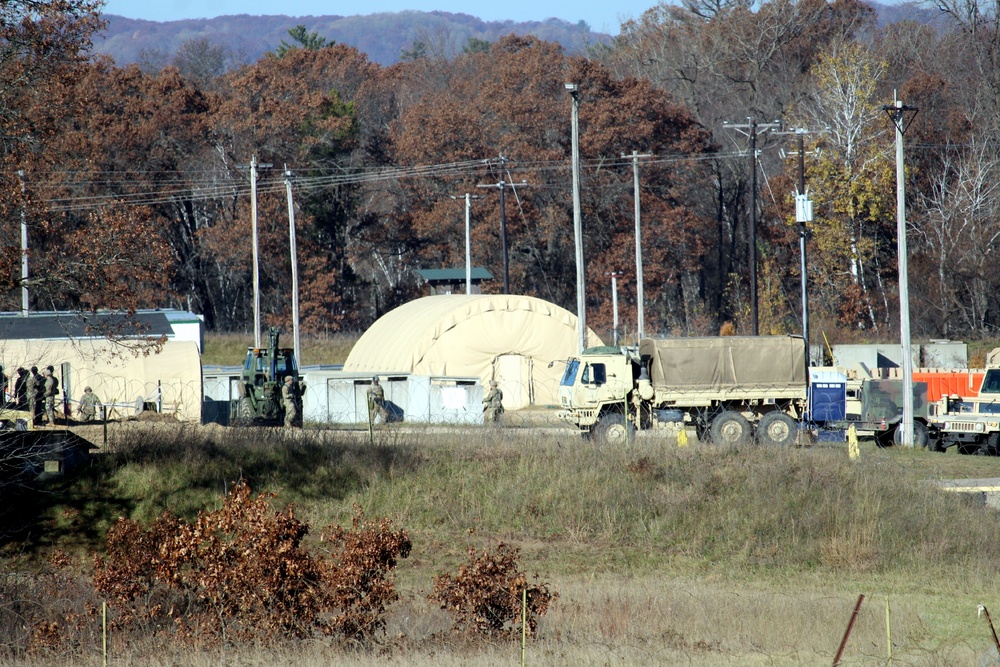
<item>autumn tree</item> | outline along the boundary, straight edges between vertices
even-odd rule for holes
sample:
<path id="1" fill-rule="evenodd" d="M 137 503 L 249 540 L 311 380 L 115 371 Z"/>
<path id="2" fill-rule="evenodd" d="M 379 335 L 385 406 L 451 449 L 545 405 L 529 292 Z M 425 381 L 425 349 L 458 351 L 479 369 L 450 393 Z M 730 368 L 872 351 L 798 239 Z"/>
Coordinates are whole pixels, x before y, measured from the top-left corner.
<path id="1" fill-rule="evenodd" d="M 606 297 L 606 269 L 633 265 L 634 239 L 631 163 L 620 156 L 630 150 L 654 151 L 664 162 L 646 170 L 647 248 L 651 258 L 647 281 L 656 327 L 685 320 L 680 276 L 697 265 L 702 244 L 698 214 L 687 207 L 698 169 L 688 160 L 708 149 L 706 135 L 684 110 L 643 81 L 615 79 L 605 68 L 586 60 L 566 57 L 558 46 L 532 38 L 508 36 L 491 45 L 489 52 L 465 54 L 454 59 L 400 65 L 407 81 L 420 81 L 420 88 L 406 86 L 401 93 L 415 95 L 393 128 L 397 163 L 452 165 L 454 169 L 403 181 L 392 215 L 413 231 L 418 242 L 410 260 L 412 268 L 460 264 L 464 249 L 462 208 L 449 197 L 468 191 L 486 196 L 475 203 L 472 232 L 475 264 L 485 264 L 498 279 L 492 290 L 500 291 L 503 262 L 497 183 L 506 183 L 506 220 L 511 289 L 571 307 L 576 299 L 571 200 L 569 99 L 564 88 L 565 81 L 579 82 L 581 155 L 584 161 L 583 206 L 589 301 L 595 308 L 595 326 L 609 326 L 611 315 Z M 626 312 L 634 312 L 634 297 L 627 298 Z"/>
<path id="2" fill-rule="evenodd" d="M 81 135 L 73 133 L 93 109 L 95 98 L 77 96 L 76 82 L 87 77 L 91 67 L 86 64 L 92 34 L 101 27 L 98 3 L 68 0 L 57 2 L 17 2 L 4 4 L 0 24 L 0 66 L 6 84 L 0 98 L 0 120 L 4 126 L 2 149 L 6 163 L 15 168 L 0 174 L 0 209 L 9 223 L 3 226 L 5 298 L 8 308 L 20 300 L 19 287 L 20 242 L 16 237 L 20 219 L 28 223 L 30 275 L 28 281 L 34 308 L 83 310 L 101 308 L 129 311 L 148 303 L 152 287 L 161 285 L 159 268 L 169 267 L 169 259 L 157 230 L 145 227 L 142 213 L 137 219 L 115 202 L 104 208 L 76 209 L 65 185 L 72 160 L 67 155 Z M 145 244 L 150 252 L 141 256 L 134 249 Z"/>

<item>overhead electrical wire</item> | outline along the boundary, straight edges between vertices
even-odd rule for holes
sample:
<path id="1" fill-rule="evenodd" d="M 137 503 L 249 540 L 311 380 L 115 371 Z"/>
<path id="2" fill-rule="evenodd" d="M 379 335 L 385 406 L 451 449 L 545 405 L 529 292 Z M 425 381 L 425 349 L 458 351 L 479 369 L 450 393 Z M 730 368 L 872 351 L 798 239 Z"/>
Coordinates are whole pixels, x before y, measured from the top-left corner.
<path id="1" fill-rule="evenodd" d="M 202 201 L 250 196 L 251 188 L 248 178 L 240 178 L 235 171 L 223 172 L 212 170 L 186 172 L 175 170 L 158 172 L 144 171 L 131 173 L 127 179 L 86 179 L 74 183 L 71 178 L 76 172 L 68 170 L 48 172 L 54 175 L 63 174 L 70 178 L 60 183 L 38 182 L 33 187 L 36 191 L 72 187 L 105 187 L 114 188 L 141 187 L 148 184 L 148 180 L 135 180 L 132 176 L 141 175 L 160 176 L 210 174 L 208 179 L 166 184 L 154 190 L 98 195 L 79 195 L 47 198 L 48 209 L 53 213 L 91 210 L 110 205 L 150 206 L 178 201 Z M 474 172 L 490 167 L 491 159 L 481 159 L 430 165 L 352 170 L 313 176 L 298 176 L 294 179 L 296 190 L 309 190 L 340 186 L 376 183 L 421 178 L 437 178 L 466 175 L 472 179 Z M 746 156 L 744 151 L 672 155 L 647 158 L 643 163 L 648 165 L 723 160 Z M 518 169 L 537 173 L 569 169 L 568 159 L 544 161 L 512 161 Z M 580 165 L 586 169 L 607 169 L 631 167 L 631 159 L 585 159 Z M 273 177 L 264 175 L 257 183 L 257 194 L 285 192 L 284 177 L 276 173 Z M 98 175 L 120 172 L 94 172 Z M 551 189 L 551 185 L 541 185 L 542 189 Z"/>

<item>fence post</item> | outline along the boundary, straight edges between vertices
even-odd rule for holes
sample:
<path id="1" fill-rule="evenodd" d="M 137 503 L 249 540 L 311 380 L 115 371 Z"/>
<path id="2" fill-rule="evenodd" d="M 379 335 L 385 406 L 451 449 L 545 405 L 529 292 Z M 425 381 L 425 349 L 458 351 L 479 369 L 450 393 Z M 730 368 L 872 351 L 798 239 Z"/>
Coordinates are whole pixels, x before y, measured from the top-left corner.
<path id="1" fill-rule="evenodd" d="M 891 636 L 890 613 L 890 605 L 888 596 L 887 595 L 885 600 L 886 618 L 887 646 L 887 653 L 888 665 L 891 666 L 892 660 L 892 647 Z"/>
<path id="2" fill-rule="evenodd" d="M 102 645 L 103 667 L 107 667 L 108 663 L 107 640 L 107 605 L 106 600 L 102 600 Z"/>
<path id="3" fill-rule="evenodd" d="M 521 667 L 525 667 L 526 661 L 526 606 L 527 590 L 525 587 L 522 592 L 522 640 L 521 663 Z"/>
<path id="4" fill-rule="evenodd" d="M 853 613 L 846 629 L 841 643 L 834 659 L 833 666 L 836 667 L 840 664 L 841 657 L 846 646 L 847 642 L 855 621 L 858 615 L 865 596 L 864 594 L 860 594 Z"/>

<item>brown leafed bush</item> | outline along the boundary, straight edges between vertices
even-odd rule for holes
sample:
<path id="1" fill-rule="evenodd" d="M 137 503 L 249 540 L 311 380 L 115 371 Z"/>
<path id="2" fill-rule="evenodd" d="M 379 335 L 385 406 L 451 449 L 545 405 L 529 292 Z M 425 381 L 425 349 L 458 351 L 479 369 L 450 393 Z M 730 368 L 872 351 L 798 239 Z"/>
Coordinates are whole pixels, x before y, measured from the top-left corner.
<path id="1" fill-rule="evenodd" d="M 487 551 L 478 552 L 471 546 L 468 551 L 469 563 L 460 567 L 456 575 L 443 574 L 434 578 L 434 590 L 429 598 L 451 614 L 454 620 L 454 631 L 498 637 L 515 637 L 520 634 L 522 613 L 522 595 L 526 589 L 526 633 L 535 637 L 539 618 L 548 610 L 550 604 L 558 595 L 549 591 L 546 583 L 528 585 L 527 577 L 518 567 L 519 549 L 500 542 L 494 554 Z"/>
<path id="2" fill-rule="evenodd" d="M 388 520 L 361 525 L 361 509 L 356 509 L 355 530 L 331 529 L 330 534 L 340 547 L 326 558 L 314 556 L 301 543 L 310 528 L 295 517 L 292 507 L 276 512 L 269 505 L 274 493 L 252 497 L 249 487 L 241 481 L 231 491 L 220 510 L 201 513 L 191 525 L 165 512 L 147 531 L 132 521 L 121 518 L 109 532 L 106 556 L 95 558 L 94 586 L 116 612 L 113 620 L 118 629 L 156 633 L 171 632 L 186 638 L 199 638 L 232 643 L 244 641 L 267 642 L 311 636 L 314 632 L 364 638 L 385 627 L 381 617 L 387 604 L 396 599 L 391 574 L 397 558 L 409 555 L 409 542 L 402 530 L 394 534 Z"/>
<path id="3" fill-rule="evenodd" d="M 387 605 L 398 600 L 393 573 L 398 559 L 408 557 L 412 547 L 408 535 L 402 530 L 394 531 L 391 521 L 384 518 L 373 521 L 365 521 L 361 506 L 355 505 L 355 514 L 351 531 L 338 526 L 327 528 L 323 537 L 330 546 L 329 557 L 324 560 L 323 574 L 327 594 L 332 597 L 332 606 L 342 610 L 326 621 L 326 632 L 338 634 L 351 639 L 363 639 L 385 631 L 385 613 Z"/>
<path id="4" fill-rule="evenodd" d="M 32 655 L 72 655 L 83 647 L 95 645 L 96 635 L 95 620 L 100 604 L 85 578 L 72 571 L 70 560 L 60 551 L 55 551 L 45 564 L 29 577 L 7 572 L 0 579 L 0 655 L 4 662 Z"/>

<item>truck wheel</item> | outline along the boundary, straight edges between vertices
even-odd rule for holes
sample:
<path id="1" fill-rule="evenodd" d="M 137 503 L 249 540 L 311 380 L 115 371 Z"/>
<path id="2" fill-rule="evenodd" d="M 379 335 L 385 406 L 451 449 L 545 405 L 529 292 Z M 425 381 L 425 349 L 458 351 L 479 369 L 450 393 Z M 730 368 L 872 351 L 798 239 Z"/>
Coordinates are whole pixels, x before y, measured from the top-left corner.
<path id="1" fill-rule="evenodd" d="M 730 411 L 724 411 L 712 421 L 710 432 L 712 442 L 720 444 L 741 445 L 748 443 L 751 438 L 751 428 L 749 422 L 741 414 Z"/>
<path id="2" fill-rule="evenodd" d="M 913 422 L 913 444 L 914 448 L 926 448 L 929 438 L 927 428 L 922 422 Z M 893 434 L 893 445 L 902 446 L 903 430 L 898 424 Z"/>
<path id="3" fill-rule="evenodd" d="M 235 421 L 235 425 L 240 426 L 248 426 L 252 425 L 255 417 L 252 403 L 248 397 L 244 397 L 239 400 L 237 408 L 237 412 Z"/>
<path id="4" fill-rule="evenodd" d="M 987 437 L 986 443 L 980 449 L 979 453 L 981 454 L 995 456 L 1000 455 L 1000 433 L 996 432 L 992 432 Z"/>
<path id="5" fill-rule="evenodd" d="M 624 416 L 620 413 L 609 413 L 600 418 L 599 422 L 592 431 L 592 436 L 597 442 L 612 444 L 624 444 L 630 440 L 634 435 L 634 428 L 631 423 L 626 423 Z"/>
<path id="6" fill-rule="evenodd" d="M 797 423 L 788 415 L 781 412 L 770 412 L 760 419 L 757 429 L 757 439 L 760 444 L 786 447 L 795 443 L 798 432 Z"/>
<path id="7" fill-rule="evenodd" d="M 958 444 L 957 449 L 959 454 L 964 455 L 973 455 L 977 453 L 981 448 L 981 444 L 977 442 L 973 443 L 967 443 L 963 442 Z"/>

